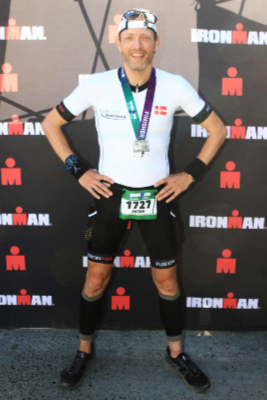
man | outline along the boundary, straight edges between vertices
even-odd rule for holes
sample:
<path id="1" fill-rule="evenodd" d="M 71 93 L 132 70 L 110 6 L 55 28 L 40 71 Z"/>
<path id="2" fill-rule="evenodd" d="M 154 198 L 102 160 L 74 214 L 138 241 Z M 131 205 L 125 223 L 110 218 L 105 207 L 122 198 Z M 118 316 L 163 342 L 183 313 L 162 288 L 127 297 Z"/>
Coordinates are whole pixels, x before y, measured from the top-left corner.
<path id="1" fill-rule="evenodd" d="M 74 92 L 49 113 L 43 123 L 44 131 L 54 150 L 65 164 L 66 168 L 95 199 L 89 213 L 88 240 L 88 269 L 81 297 L 80 312 L 80 345 L 73 362 L 62 372 L 60 384 L 63 388 L 72 389 L 78 387 L 95 357 L 92 341 L 93 334 L 101 313 L 102 295 L 111 275 L 115 255 L 129 221 L 135 218 L 145 242 L 151 259 L 152 278 L 158 290 L 160 313 L 167 336 L 168 344 L 164 364 L 167 369 L 179 375 L 192 390 L 202 392 L 210 386 L 209 380 L 182 350 L 181 341 L 181 300 L 176 275 L 176 243 L 171 205 L 172 200 L 188 188 L 191 183 L 197 178 L 214 156 L 225 139 L 226 130 L 221 120 L 201 98 L 188 82 L 181 77 L 153 68 L 152 61 L 161 41 L 157 33 L 157 17 L 148 10 L 129 10 L 123 15 L 117 40 L 118 49 L 122 54 L 123 68 L 93 75 L 76 88 Z M 210 134 L 196 159 L 192 161 L 184 171 L 173 175 L 169 175 L 168 149 L 174 113 L 180 107 L 211 133 Z M 90 107 L 94 108 L 100 148 L 99 171 L 88 169 L 73 153 L 61 131 L 61 126 Z M 152 113 L 153 104 L 163 104 L 167 106 L 166 116 L 162 117 Z M 116 110 L 121 117 L 117 119 L 105 119 L 105 110 Z"/>

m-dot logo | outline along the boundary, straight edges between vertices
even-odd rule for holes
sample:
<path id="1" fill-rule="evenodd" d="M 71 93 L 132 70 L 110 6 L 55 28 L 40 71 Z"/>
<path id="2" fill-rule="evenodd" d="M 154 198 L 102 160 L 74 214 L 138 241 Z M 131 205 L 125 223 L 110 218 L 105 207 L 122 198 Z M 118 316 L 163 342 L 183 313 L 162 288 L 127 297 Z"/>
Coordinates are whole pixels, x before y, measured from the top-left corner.
<path id="1" fill-rule="evenodd" d="M 11 119 L 12 119 L 12 122 L 0 122 L 0 135 L 15 135 L 36 136 L 45 135 L 40 122 L 26 122 L 24 123 L 19 121 L 19 119 L 18 115 L 14 114 Z"/>
<path id="2" fill-rule="evenodd" d="M 7 214 L 5 213 L 0 214 L 0 225 L 5 226 L 25 225 L 26 226 L 53 226 L 50 222 L 50 215 L 48 214 L 38 214 L 28 213 L 30 214 L 23 213 L 23 208 L 19 206 L 20 207 L 16 207 L 16 213 L 12 214 L 12 213 Z"/>
<path id="3" fill-rule="evenodd" d="M 226 139 L 233 139 L 256 140 L 267 140 L 267 127 L 263 127 L 249 126 L 247 127 L 242 124 L 242 120 L 240 118 L 236 118 L 233 126 L 226 126 L 227 132 Z M 203 128 L 201 125 L 191 124 L 191 137 L 198 138 L 202 137 L 203 138 L 207 138 L 209 135 L 208 131 Z"/>
<path id="4" fill-rule="evenodd" d="M 0 40 L 47 40 L 47 39 L 44 35 L 44 27 L 42 26 L 17 26 L 16 21 L 14 18 L 10 18 L 6 27 L 0 26 Z"/>
<path id="5" fill-rule="evenodd" d="M 238 299 L 234 297 L 234 293 L 230 292 L 227 294 L 227 298 L 211 298 L 207 297 L 203 298 L 197 297 L 187 297 L 186 304 L 187 308 L 209 308 L 230 309 L 260 309 L 259 305 L 259 299 L 248 299 L 242 298 Z"/>
<path id="6" fill-rule="evenodd" d="M 232 210 L 232 216 L 228 217 L 229 216 L 214 216 L 192 215 L 189 216 L 189 228 L 206 228 L 229 229 L 265 229 L 265 217 L 243 217 L 239 216 L 239 210 Z"/>
<path id="7" fill-rule="evenodd" d="M 236 30 L 219 30 L 195 29 L 191 29 L 191 42 L 210 43 L 218 44 L 219 43 L 224 44 L 259 45 L 267 45 L 267 32 L 263 31 L 258 32 L 254 31 L 249 31 L 243 30 L 244 28 L 243 24 L 239 23 L 236 26 Z"/>
<path id="8" fill-rule="evenodd" d="M 53 299 L 51 295 L 31 295 L 27 294 L 27 290 L 21 288 L 20 293 L 21 294 L 16 294 L 0 295 L 0 305 L 3 306 L 54 306 Z"/>

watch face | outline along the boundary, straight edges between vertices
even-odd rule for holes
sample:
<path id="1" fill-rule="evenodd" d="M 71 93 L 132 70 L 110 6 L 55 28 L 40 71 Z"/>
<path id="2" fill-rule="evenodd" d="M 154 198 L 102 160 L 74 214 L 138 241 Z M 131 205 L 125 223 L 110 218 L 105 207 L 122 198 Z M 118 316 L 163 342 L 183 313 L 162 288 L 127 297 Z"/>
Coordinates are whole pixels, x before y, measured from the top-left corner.
<path id="1" fill-rule="evenodd" d="M 75 155 L 69 155 L 71 156 L 67 157 L 65 161 L 66 167 L 70 167 L 68 169 L 72 168 L 74 164 L 75 165 L 77 162 L 77 157 L 73 156 Z"/>

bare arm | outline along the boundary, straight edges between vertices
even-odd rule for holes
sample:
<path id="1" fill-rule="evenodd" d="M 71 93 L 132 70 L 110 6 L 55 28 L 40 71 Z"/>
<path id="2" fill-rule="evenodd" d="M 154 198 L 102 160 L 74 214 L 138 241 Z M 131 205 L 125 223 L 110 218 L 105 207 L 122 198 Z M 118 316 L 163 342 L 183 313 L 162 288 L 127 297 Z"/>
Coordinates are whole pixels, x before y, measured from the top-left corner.
<path id="1" fill-rule="evenodd" d="M 226 128 L 221 120 L 214 111 L 203 123 L 199 124 L 209 132 L 209 136 L 206 140 L 200 152 L 197 157 L 207 165 L 213 158 L 216 154 L 220 147 L 223 143 L 226 137 L 227 133 Z M 159 201 L 167 197 L 169 197 L 166 201 L 167 203 L 171 201 L 181 193 L 186 190 L 189 186 L 194 180 L 192 177 L 185 172 L 175 174 L 171 175 L 165 179 L 161 180 L 154 185 L 156 187 L 163 184 L 167 185 L 158 193 L 156 197 Z"/>
<path id="2" fill-rule="evenodd" d="M 59 114 L 55 108 L 47 115 L 42 124 L 45 134 L 52 147 L 61 160 L 64 162 L 69 155 L 74 154 L 69 146 L 67 141 L 61 129 L 61 128 L 66 122 Z M 111 196 L 112 193 L 105 184 L 104 184 L 99 181 L 106 181 L 108 185 L 115 182 L 113 180 L 105 176 L 101 175 L 97 172 L 90 169 L 81 176 L 78 182 L 96 198 L 100 200 L 100 196 L 96 193 L 98 193 L 107 198 Z"/>

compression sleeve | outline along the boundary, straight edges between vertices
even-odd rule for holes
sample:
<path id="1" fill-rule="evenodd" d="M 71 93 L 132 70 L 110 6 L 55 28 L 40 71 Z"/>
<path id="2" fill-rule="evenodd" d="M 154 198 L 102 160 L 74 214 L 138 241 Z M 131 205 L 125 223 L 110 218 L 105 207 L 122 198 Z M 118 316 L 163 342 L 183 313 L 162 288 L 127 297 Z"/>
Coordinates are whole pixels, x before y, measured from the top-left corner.
<path id="1" fill-rule="evenodd" d="M 179 75 L 178 84 L 178 93 L 180 93 L 180 107 L 192 118 L 199 124 L 203 122 L 210 114 L 212 111 L 211 106 L 207 105 L 190 83 L 180 76 Z"/>
<path id="2" fill-rule="evenodd" d="M 193 117 L 194 121 L 198 124 L 200 124 L 205 121 L 212 112 L 212 108 L 206 103 L 204 107 L 197 115 Z"/>
<path id="3" fill-rule="evenodd" d="M 63 101 L 55 107 L 61 117 L 66 121 L 69 122 L 76 117 L 72 114 L 66 107 Z"/>

